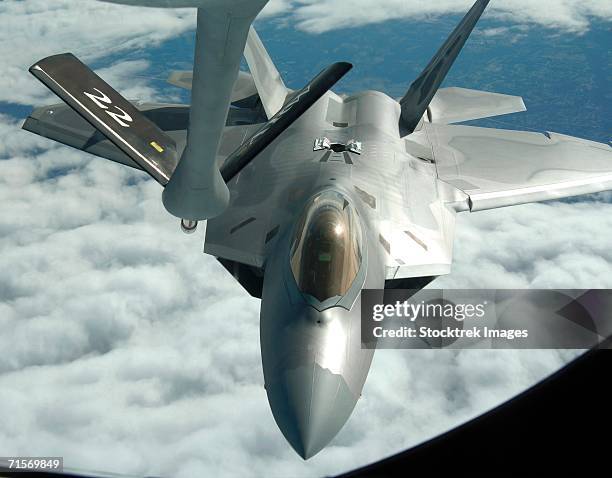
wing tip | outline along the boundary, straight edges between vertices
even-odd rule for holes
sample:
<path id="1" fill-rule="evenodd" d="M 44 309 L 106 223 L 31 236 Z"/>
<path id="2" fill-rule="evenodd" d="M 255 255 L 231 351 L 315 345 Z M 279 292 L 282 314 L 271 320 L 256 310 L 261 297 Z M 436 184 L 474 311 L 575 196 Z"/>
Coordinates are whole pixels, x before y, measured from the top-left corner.
<path id="1" fill-rule="evenodd" d="M 57 59 L 62 58 L 62 57 L 67 59 L 80 61 L 73 53 L 69 52 L 61 53 L 45 57 L 39 60 L 29 67 L 28 71 L 34 75 L 34 71 L 43 71 L 43 67 L 41 66 L 48 62 L 57 61 Z"/>

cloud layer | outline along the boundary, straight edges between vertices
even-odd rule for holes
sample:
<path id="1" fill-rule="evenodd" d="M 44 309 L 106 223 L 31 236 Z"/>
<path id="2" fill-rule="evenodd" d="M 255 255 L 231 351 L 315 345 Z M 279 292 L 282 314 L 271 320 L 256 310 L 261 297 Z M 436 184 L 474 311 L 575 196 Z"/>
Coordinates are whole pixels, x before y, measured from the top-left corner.
<path id="1" fill-rule="evenodd" d="M 456 14 L 467 12 L 474 2 L 470 0 L 441 0 L 434 2 L 424 2 L 417 0 L 388 0 L 377 2 L 370 0 L 298 0 L 293 3 L 293 16 L 301 29 L 313 32 L 320 32 L 343 27 L 354 27 L 396 19 L 428 19 L 434 16 L 451 13 Z M 495 18 L 517 23 L 525 23 L 577 33 L 584 33 L 588 28 L 592 18 L 607 20 L 612 19 L 612 4 L 604 0 L 573 0 L 536 2 L 529 0 L 509 0 L 502 2 L 491 1 L 484 18 Z"/>
<path id="2" fill-rule="evenodd" d="M 0 56 L 3 60 L 0 82 L 0 101 L 24 104 L 39 104 L 50 98 L 47 90 L 28 74 L 27 69 L 37 60 L 49 55 L 71 51 L 89 64 L 114 53 L 149 47 L 175 36 L 191 28 L 195 18 L 193 12 L 185 10 L 150 9 L 144 18 L 141 10 L 133 7 L 117 6 L 91 0 L 78 1 L 58 0 L 51 3 L 43 0 L 30 0 L 26 2 L 6 1 L 0 3 L 0 16 L 3 20 L 3 27 L 0 31 Z M 88 41 L 82 41 L 85 34 Z"/>
<path id="3" fill-rule="evenodd" d="M 200 253 L 202 233 L 186 237 L 161 207 L 159 187 L 137 172 L 54 145 L 25 132 L 15 132 L 12 121 L 4 117 L 5 133 L 18 136 L 2 166 L 6 173 L 0 183 L 2 205 L 0 253 L 1 327 L 0 389 L 2 395 L 0 449 L 9 453 L 62 455 L 71 466 L 109 471 L 184 476 L 307 476 L 337 472 L 396 452 L 494 406 L 559 367 L 572 353 L 508 351 L 378 351 L 363 397 L 350 421 L 330 447 L 305 465 L 286 444 L 271 417 L 263 386 L 258 339 L 258 301 L 248 297 L 213 259 Z M 502 216 L 491 213 L 462 217 L 454 274 L 437 285 L 488 286 L 528 286 L 539 282 L 539 266 L 512 268 L 512 255 L 536 259 L 549 241 L 545 237 L 522 244 L 520 225 L 552 214 L 558 219 L 559 241 L 569 250 L 582 248 L 585 257 L 597 262 L 599 251 L 596 239 L 574 234 L 573 229 L 583 219 L 586 205 L 534 206 L 507 209 Z M 593 284 L 611 267 L 608 260 L 601 269 L 580 272 L 586 286 Z M 562 250 L 547 255 L 549 266 L 566 267 Z M 476 247 L 471 238 L 485 234 L 496 247 Z M 594 203 L 591 208 L 605 216 L 611 206 Z M 560 277 L 549 286 L 580 285 Z M 612 224 L 599 233 L 610 238 Z"/>
<path id="4" fill-rule="evenodd" d="M 159 187 L 140 173 L 99 159 L 93 159 L 17 129 L 15 121 L 3 116 L 0 143 L 5 145 L 0 194 L 4 210 L 0 220 L 0 322 L 1 372 L 0 449 L 9 454 L 62 455 L 70 465 L 90 469 L 178 476 L 308 476 L 334 473 L 401 450 L 484 411 L 547 375 L 569 359 L 573 353 L 509 351 L 378 351 L 362 399 L 346 427 L 327 450 L 305 464 L 291 450 L 273 422 L 264 391 L 258 340 L 258 301 L 248 297 L 213 259 L 200 253 L 202 234 L 186 237 L 161 207 Z M 460 216 L 454 272 L 433 286 L 484 287 L 575 287 L 610 286 L 612 261 L 604 240 L 612 235 L 612 205 L 597 203 L 534 205 Z M 551 240 L 551 220 L 557 232 Z"/>
<path id="5" fill-rule="evenodd" d="M 192 29 L 195 23 L 195 13 L 190 9 L 147 9 L 146 14 L 139 8 L 105 3 L 92 0 L 56 0 L 51 4 L 44 0 L 29 0 L 25 2 L 7 0 L 0 3 L 0 17 L 4 20 L 0 35 L 0 55 L 3 59 L 2 74 L 0 78 L 0 101 L 22 104 L 36 104 L 44 102 L 50 98 L 46 90 L 27 74 L 27 68 L 42 57 L 70 50 L 89 64 L 116 53 L 152 47 Z M 355 27 L 396 19 L 423 19 L 427 21 L 438 15 L 463 13 L 469 9 L 472 0 L 443 0 L 435 2 L 422 2 L 415 0 L 271 0 L 260 16 L 261 20 L 275 17 L 313 34 L 340 28 Z M 509 0 L 505 2 L 491 2 L 485 17 L 513 23 L 541 26 L 566 32 L 583 33 L 588 29 L 592 19 L 609 21 L 612 17 L 612 4 L 605 0 L 563 0 L 540 2 L 525 0 Z M 134 88 L 143 83 L 142 79 L 136 81 Z"/>
<path id="6" fill-rule="evenodd" d="M 331 474 L 371 461 L 417 443 L 486 410 L 557 369 L 576 353 L 548 351 L 378 351 L 363 396 L 348 424 L 329 448 L 305 464 L 289 447 L 275 425 L 263 389 L 258 330 L 258 301 L 250 298 L 213 258 L 202 254 L 203 231 L 187 237 L 160 204 L 160 188 L 141 173 L 78 152 L 20 130 L 21 120 L 0 111 L 0 349 L 0 455 L 63 455 L 68 466 L 120 472 L 174 476 L 307 476 Z M 431 285 L 437 287 L 612 287 L 612 254 L 608 248 L 612 230 L 612 207 L 601 194 L 586 202 L 533 205 L 459 216 L 453 273 Z M 107 59 L 115 53 L 143 50 L 187 32 L 193 25 L 193 12 L 182 10 L 137 10 L 90 1 L 0 1 L 0 57 L 0 101 L 30 105 L 56 101 L 27 74 L 27 67 L 42 56 L 69 50 L 98 67 L 101 75 L 128 96 L 147 99 L 163 95 L 143 77 L 151 65 L 143 59 L 114 64 Z M 465 11 L 471 2 L 444 0 L 427 7 L 416 1 L 278 1 L 271 3 L 266 13 L 312 32 L 401 18 L 420 18 Z M 610 18 L 610 2 L 532 2 L 511 0 L 499 6 L 492 2 L 490 15 L 511 23 L 531 23 L 578 33 L 587 29 L 591 18 Z"/>

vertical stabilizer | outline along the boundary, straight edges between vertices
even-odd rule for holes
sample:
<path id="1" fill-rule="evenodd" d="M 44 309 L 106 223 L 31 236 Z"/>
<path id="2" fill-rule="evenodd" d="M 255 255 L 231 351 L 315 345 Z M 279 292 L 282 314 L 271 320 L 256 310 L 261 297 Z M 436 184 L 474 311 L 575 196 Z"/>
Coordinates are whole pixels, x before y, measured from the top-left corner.
<path id="1" fill-rule="evenodd" d="M 400 135 L 404 136 L 413 132 L 423 116 L 436 92 L 439 88 L 488 4 L 490 0 L 478 0 L 472 7 L 433 58 L 421 74 L 411 85 L 408 91 L 400 101 L 401 108 L 400 129 Z"/>
<path id="2" fill-rule="evenodd" d="M 249 32 L 244 54 L 267 116 L 271 119 L 282 107 L 290 90 L 287 89 L 278 71 L 253 27 L 251 27 Z"/>

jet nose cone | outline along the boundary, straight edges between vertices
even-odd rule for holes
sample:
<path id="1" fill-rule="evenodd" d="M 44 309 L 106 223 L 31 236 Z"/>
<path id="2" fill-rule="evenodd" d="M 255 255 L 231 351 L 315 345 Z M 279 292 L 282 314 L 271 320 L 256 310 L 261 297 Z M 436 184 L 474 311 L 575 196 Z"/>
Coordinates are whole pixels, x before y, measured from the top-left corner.
<path id="1" fill-rule="evenodd" d="M 334 374 L 315 363 L 286 370 L 277 381 L 266 385 L 270 405 L 276 422 L 289 443 L 302 458 L 307 459 L 315 455 L 327 445 L 346 423 L 357 401 L 357 397 L 352 394 L 341 375 Z"/>

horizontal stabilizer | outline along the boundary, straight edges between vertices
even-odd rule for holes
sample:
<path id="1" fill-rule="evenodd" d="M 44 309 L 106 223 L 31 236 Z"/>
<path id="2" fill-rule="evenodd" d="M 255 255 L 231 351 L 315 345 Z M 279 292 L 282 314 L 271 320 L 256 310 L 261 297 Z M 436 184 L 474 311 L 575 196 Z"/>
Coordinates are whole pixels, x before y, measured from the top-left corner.
<path id="1" fill-rule="evenodd" d="M 233 88 L 230 101 L 233 103 L 257 94 L 257 90 L 252 75 L 244 71 L 239 71 L 236 81 Z M 193 71 L 172 71 L 167 81 L 171 84 L 180 88 L 191 90 L 193 79 Z"/>
<path id="2" fill-rule="evenodd" d="M 193 81 L 193 71 L 171 71 L 167 81 L 170 84 L 177 87 L 189 90 L 191 90 Z"/>
<path id="3" fill-rule="evenodd" d="M 428 116 L 431 123 L 449 124 L 519 112 L 527 110 L 521 97 L 455 87 L 442 88 L 437 91 L 428 108 Z"/>
<path id="4" fill-rule="evenodd" d="M 246 141 L 231 154 L 230 154 L 221 168 L 221 174 L 226 184 L 234 177 L 262 151 L 290 126 L 320 98 L 341 78 L 353 67 L 350 63 L 339 62 L 331 65 L 322 71 L 305 87 L 299 91 L 292 94 L 285 105 L 266 123 L 259 129 Z"/>
<path id="5" fill-rule="evenodd" d="M 70 53 L 66 53 L 45 58 L 31 67 L 30 72 L 138 165 L 162 185 L 167 184 L 178 162 L 175 141 L 166 134 L 152 121 L 144 115 L 131 103 L 120 95 L 83 63 Z"/>

